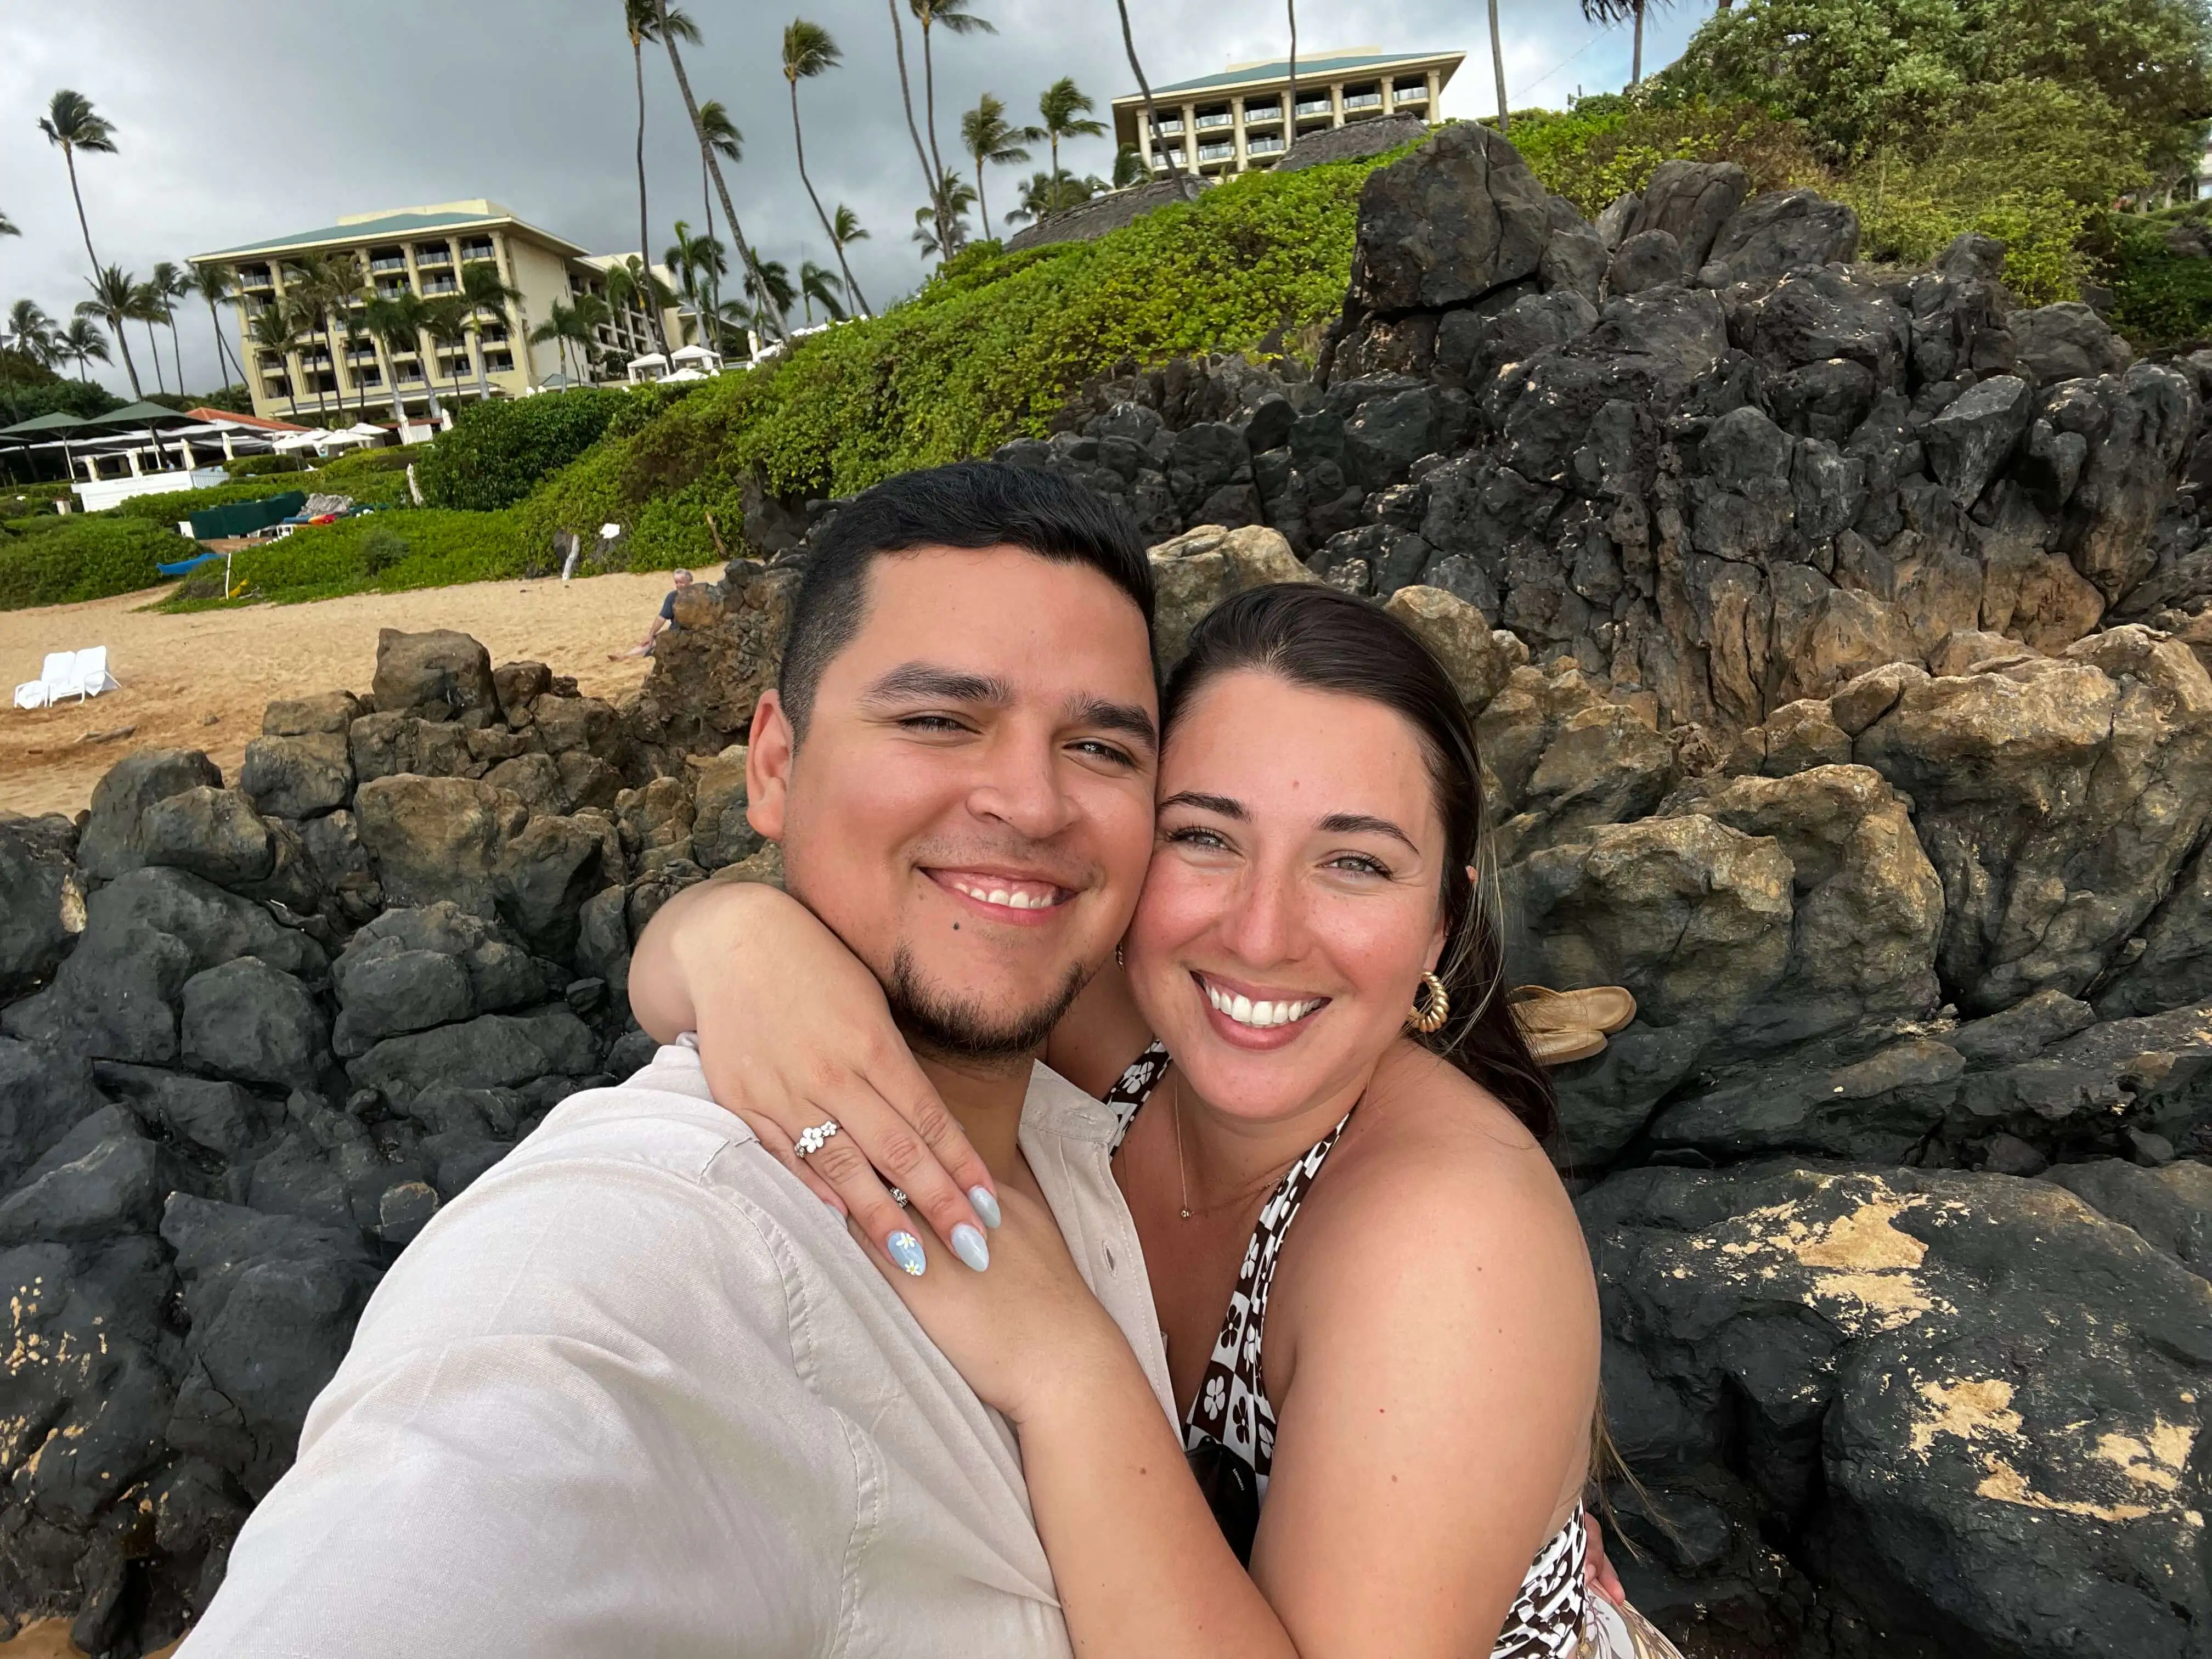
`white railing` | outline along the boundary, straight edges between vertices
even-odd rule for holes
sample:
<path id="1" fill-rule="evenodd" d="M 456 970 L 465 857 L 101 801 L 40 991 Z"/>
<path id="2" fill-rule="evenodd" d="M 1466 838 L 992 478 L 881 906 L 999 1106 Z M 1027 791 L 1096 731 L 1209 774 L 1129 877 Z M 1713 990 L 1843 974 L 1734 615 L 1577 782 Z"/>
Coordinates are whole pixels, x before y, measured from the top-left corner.
<path id="1" fill-rule="evenodd" d="M 1179 147 L 1168 149 L 1154 151 L 1152 165 L 1157 169 L 1164 170 L 1172 163 L 1178 166 L 1183 165 L 1183 153 Z"/>
<path id="2" fill-rule="evenodd" d="M 1428 94 L 1425 87 L 1408 89 L 1399 89 L 1395 93 L 1394 102 L 1397 105 L 1425 104 L 1428 100 Z"/>
<path id="3" fill-rule="evenodd" d="M 1380 107 L 1382 100 L 1381 93 L 1347 94 L 1342 100 L 1343 107 L 1347 110 Z"/>
<path id="4" fill-rule="evenodd" d="M 1301 118 L 1311 115 L 1327 115 L 1332 112 L 1333 106 L 1326 97 L 1319 100 L 1301 100 L 1296 106 L 1296 114 Z"/>
<path id="5" fill-rule="evenodd" d="M 1262 155 L 1278 152 L 1285 149 L 1285 142 L 1279 135 L 1248 137 L 1246 147 L 1248 155 Z"/>
<path id="6" fill-rule="evenodd" d="M 1235 154 L 1235 145 L 1230 142 L 1201 145 L 1197 151 L 1199 161 L 1201 165 L 1230 158 Z"/>
<path id="7" fill-rule="evenodd" d="M 1247 125 L 1279 123 L 1283 118 L 1282 107 L 1279 103 L 1257 107 L 1248 106 L 1243 118 Z"/>
<path id="8" fill-rule="evenodd" d="M 1156 122 L 1154 130 L 1155 137 L 1179 136 L 1184 129 L 1180 117 L 1170 118 L 1164 118 Z"/>
<path id="9" fill-rule="evenodd" d="M 1200 115 L 1196 118 L 1195 125 L 1200 131 L 1233 126 L 1234 118 L 1231 113 L 1223 112 Z"/>

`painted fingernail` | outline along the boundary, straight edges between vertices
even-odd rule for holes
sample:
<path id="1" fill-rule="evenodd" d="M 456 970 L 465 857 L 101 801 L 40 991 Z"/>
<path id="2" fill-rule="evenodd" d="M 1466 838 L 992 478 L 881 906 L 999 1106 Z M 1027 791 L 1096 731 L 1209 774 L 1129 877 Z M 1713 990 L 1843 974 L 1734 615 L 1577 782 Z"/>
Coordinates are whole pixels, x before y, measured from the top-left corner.
<path id="1" fill-rule="evenodd" d="M 988 1188 L 980 1184 L 969 1189 L 967 1194 L 972 1206 L 987 1227 L 996 1230 L 1002 1224 L 1002 1212 L 995 1194 Z"/>
<path id="2" fill-rule="evenodd" d="M 960 1223 L 952 1229 L 950 1243 L 954 1253 L 972 1269 L 980 1273 L 986 1270 L 989 1264 L 989 1249 L 982 1233 L 970 1224 Z"/>
<path id="3" fill-rule="evenodd" d="M 927 1257 L 918 1238 L 911 1233 L 902 1230 L 890 1234 L 886 1242 L 887 1252 L 896 1265 L 910 1276 L 921 1276 L 926 1272 Z"/>

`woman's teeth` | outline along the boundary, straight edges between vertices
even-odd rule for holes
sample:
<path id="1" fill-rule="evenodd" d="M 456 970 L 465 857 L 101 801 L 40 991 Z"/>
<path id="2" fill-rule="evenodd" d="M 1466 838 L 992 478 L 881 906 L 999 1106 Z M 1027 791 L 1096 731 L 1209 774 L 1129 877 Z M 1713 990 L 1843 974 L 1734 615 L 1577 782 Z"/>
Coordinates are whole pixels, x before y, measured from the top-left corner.
<path id="1" fill-rule="evenodd" d="M 1243 994 L 1231 994 L 1209 983 L 1205 983 L 1206 993 L 1212 1007 L 1239 1024 L 1262 1029 L 1288 1024 L 1302 1019 L 1321 1006 L 1325 999 L 1255 1001 Z"/>

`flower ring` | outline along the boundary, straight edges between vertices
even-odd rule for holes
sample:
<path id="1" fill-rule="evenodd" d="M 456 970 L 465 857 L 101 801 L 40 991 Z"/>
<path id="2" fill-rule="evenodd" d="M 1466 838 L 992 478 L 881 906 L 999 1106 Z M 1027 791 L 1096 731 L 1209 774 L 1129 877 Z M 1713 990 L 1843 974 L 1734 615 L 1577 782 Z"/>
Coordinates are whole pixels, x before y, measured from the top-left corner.
<path id="1" fill-rule="evenodd" d="M 830 1139 L 840 1133 L 841 1126 L 834 1118 L 801 1131 L 793 1141 L 796 1152 L 801 1158 L 810 1157 L 823 1149 Z"/>

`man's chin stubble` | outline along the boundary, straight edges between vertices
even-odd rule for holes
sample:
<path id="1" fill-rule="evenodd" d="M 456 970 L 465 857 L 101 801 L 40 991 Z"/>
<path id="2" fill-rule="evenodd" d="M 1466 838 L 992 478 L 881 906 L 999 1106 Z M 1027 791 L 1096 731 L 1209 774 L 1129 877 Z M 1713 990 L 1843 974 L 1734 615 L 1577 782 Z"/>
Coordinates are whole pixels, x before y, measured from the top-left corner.
<path id="1" fill-rule="evenodd" d="M 896 948 L 884 988 L 895 1020 L 915 1052 L 922 1057 L 952 1061 L 1004 1063 L 1027 1060 L 1038 1049 L 1087 982 L 1091 974 L 1079 963 L 1073 966 L 1064 983 L 1052 997 L 1028 1010 L 1008 1012 L 958 999 L 922 981 L 909 951 L 903 944 Z"/>

